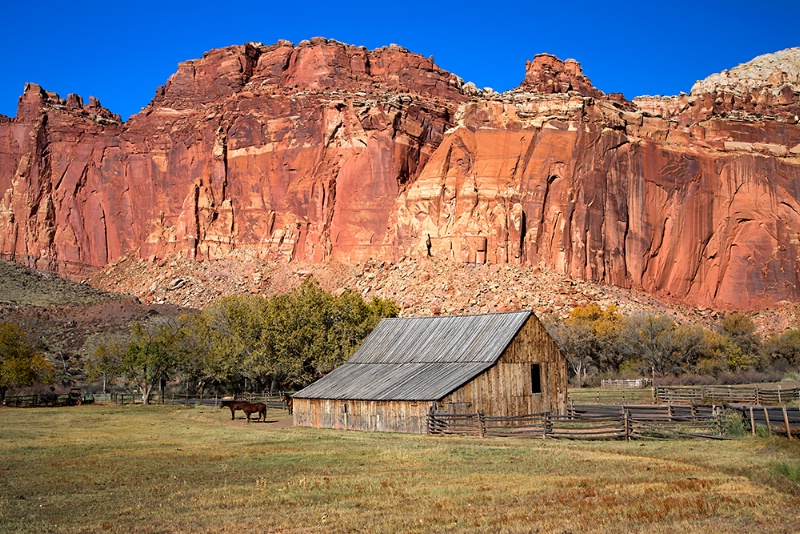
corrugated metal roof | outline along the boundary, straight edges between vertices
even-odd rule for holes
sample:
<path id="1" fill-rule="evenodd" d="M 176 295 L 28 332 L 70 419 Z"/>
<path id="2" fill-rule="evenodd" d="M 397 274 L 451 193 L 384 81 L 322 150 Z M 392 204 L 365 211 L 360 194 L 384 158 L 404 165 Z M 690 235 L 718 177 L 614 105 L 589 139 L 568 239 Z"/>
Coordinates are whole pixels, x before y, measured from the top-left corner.
<path id="1" fill-rule="evenodd" d="M 382 320 L 347 363 L 294 395 L 299 398 L 378 400 L 438 400 L 467 382 L 494 364 L 532 313 L 529 311 L 462 316 L 396 318 Z"/>

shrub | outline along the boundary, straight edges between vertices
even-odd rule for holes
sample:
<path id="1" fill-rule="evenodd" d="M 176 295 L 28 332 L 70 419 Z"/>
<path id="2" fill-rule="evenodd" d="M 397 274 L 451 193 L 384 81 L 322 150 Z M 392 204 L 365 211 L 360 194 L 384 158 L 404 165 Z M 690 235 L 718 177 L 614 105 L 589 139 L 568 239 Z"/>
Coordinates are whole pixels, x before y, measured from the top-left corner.
<path id="1" fill-rule="evenodd" d="M 745 435 L 745 422 L 743 417 L 738 411 L 727 409 L 722 413 L 722 429 L 723 435 L 731 437 L 740 437 Z"/>

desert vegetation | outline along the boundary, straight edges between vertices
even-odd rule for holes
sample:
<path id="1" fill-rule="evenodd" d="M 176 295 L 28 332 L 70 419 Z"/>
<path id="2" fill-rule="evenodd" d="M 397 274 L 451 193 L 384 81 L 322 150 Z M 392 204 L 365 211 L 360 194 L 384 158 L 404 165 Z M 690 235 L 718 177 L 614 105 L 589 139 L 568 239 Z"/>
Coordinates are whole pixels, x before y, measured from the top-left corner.
<path id="1" fill-rule="evenodd" d="M 696 325 L 676 323 L 668 314 L 642 313 L 624 316 L 613 305 L 604 308 L 594 304 L 574 308 L 565 320 L 551 316 L 544 317 L 545 324 L 567 358 L 574 385 L 598 385 L 600 377 L 615 376 L 656 376 L 660 384 L 699 384 L 724 383 L 729 384 L 780 380 L 797 373 L 800 368 L 800 329 L 791 329 L 762 340 L 752 319 L 740 313 L 731 313 L 724 316 L 712 330 Z"/>
<path id="2" fill-rule="evenodd" d="M 289 428 L 271 411 L 267 424 L 247 424 L 242 420 L 231 422 L 227 410 L 203 407 L 89 405 L 70 408 L 0 409 L 4 434 L 0 444 L 0 531 L 7 532 L 538 532 L 797 532 L 800 524 L 796 511 L 800 501 L 797 473 L 800 441 L 761 437 L 721 442 L 687 441 L 581 442 L 529 439 L 422 436 Z"/>

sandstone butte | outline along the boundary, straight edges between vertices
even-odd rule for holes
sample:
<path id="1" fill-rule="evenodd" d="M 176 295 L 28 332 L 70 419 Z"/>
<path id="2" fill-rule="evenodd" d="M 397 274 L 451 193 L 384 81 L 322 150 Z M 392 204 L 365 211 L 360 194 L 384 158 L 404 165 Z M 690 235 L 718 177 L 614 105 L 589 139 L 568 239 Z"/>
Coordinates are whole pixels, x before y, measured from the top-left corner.
<path id="1" fill-rule="evenodd" d="M 270 261 L 357 263 L 431 257 L 459 262 L 540 266 L 568 276 L 633 289 L 700 307 L 754 309 L 800 298 L 800 47 L 765 56 L 697 83 L 688 95 L 628 99 L 596 90 L 577 62 L 540 54 L 529 63 L 519 88 L 503 93 L 481 90 L 436 66 L 433 61 L 394 45 L 372 50 L 317 38 L 299 43 L 249 44 L 214 50 L 181 65 L 142 111 L 123 122 L 92 97 L 86 105 L 76 94 L 65 99 L 34 84 L 27 84 L 15 118 L 0 117 L 0 255 L 35 267 L 67 274 L 105 266 L 124 257 L 214 259 L 235 253 Z"/>

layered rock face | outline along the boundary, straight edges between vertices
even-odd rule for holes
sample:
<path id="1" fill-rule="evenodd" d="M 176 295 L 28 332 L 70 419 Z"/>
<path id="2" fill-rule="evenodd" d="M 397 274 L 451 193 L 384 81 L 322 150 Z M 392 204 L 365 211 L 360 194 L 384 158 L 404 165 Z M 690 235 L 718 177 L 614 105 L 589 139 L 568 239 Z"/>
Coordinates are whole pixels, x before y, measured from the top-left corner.
<path id="1" fill-rule="evenodd" d="M 576 62 L 542 54 L 528 64 L 521 88 L 501 94 L 480 91 L 420 56 L 395 46 L 370 51 L 319 38 L 295 46 L 284 41 L 270 47 L 254 43 L 209 52 L 204 58 L 183 63 L 146 109 L 123 124 L 94 100 L 84 106 L 76 96 L 64 101 L 31 84 L 21 99 L 17 118 L 0 121 L 0 252 L 36 266 L 64 271 L 101 267 L 124 256 L 157 257 L 178 254 L 194 259 L 223 257 L 234 251 L 267 260 L 358 263 L 373 259 L 394 261 L 404 257 L 446 258 L 460 262 L 541 265 L 565 274 L 705 306 L 753 308 L 800 298 L 800 190 L 800 131 L 796 115 L 800 96 L 790 67 L 782 77 L 774 68 L 758 83 L 698 83 L 690 96 L 627 100 L 595 89 Z M 773 63 L 779 68 L 799 55 L 786 50 L 787 57 Z M 727 76 L 757 79 L 733 68 Z"/>

